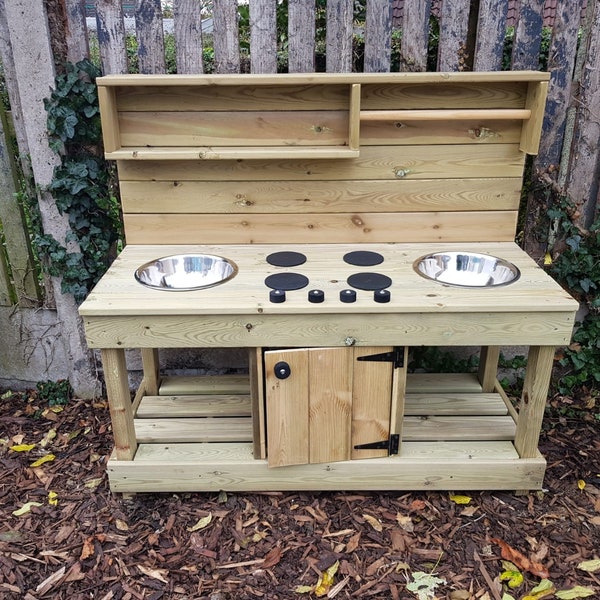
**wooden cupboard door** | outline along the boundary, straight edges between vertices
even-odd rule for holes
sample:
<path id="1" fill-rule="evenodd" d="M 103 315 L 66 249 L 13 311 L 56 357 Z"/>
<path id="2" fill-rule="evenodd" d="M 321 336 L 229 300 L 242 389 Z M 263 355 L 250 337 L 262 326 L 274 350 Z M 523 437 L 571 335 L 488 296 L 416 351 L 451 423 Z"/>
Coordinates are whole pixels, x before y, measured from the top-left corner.
<path id="1" fill-rule="evenodd" d="M 309 463 L 309 388 L 308 353 L 305 348 L 296 350 L 270 351 L 264 352 L 266 398 L 267 420 L 267 452 L 269 468 Z M 289 367 L 289 376 L 283 379 L 276 376 L 275 367 L 279 363 L 286 363 Z"/>
<path id="2" fill-rule="evenodd" d="M 310 463 L 320 463 L 349 460 L 351 456 L 352 390 L 353 366 L 353 354 L 349 348 L 315 348 L 309 350 L 309 431 Z"/>
<path id="3" fill-rule="evenodd" d="M 388 440 L 390 436 L 390 423 L 392 396 L 392 378 L 394 367 L 393 362 L 359 361 L 358 357 L 367 357 L 377 354 L 394 351 L 392 347 L 356 347 L 351 349 L 354 354 L 354 364 L 352 398 L 352 446 L 351 459 L 357 459 L 383 457 L 388 455 L 388 449 L 355 449 L 355 445 L 368 444 L 380 441 Z"/>

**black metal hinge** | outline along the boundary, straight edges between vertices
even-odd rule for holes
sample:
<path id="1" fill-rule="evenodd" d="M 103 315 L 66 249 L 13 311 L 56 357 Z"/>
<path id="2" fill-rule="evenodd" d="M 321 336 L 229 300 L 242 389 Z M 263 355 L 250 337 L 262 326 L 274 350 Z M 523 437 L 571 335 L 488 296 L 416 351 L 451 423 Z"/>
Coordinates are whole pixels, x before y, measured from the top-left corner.
<path id="1" fill-rule="evenodd" d="M 358 361 L 388 362 L 392 362 L 394 364 L 394 368 L 400 368 L 404 366 L 404 347 L 395 347 L 392 351 L 383 353 L 363 356 L 357 358 Z"/>
<path id="2" fill-rule="evenodd" d="M 392 434 L 388 440 L 384 440 L 376 442 L 369 443 L 357 445 L 353 446 L 355 450 L 368 449 L 387 449 L 389 455 L 397 455 L 399 451 L 400 438 L 399 434 Z"/>

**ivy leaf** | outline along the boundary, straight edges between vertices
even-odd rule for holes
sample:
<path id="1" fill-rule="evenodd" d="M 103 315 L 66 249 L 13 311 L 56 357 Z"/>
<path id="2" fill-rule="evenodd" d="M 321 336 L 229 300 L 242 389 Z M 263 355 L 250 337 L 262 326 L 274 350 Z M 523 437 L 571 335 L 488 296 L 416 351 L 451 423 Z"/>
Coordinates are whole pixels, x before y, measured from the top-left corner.
<path id="1" fill-rule="evenodd" d="M 522 574 L 514 564 L 508 561 L 503 561 L 503 567 L 505 570 L 501 573 L 499 577 L 500 581 L 507 581 L 508 587 L 512 589 L 518 588 L 523 584 L 524 578 Z"/>
<path id="2" fill-rule="evenodd" d="M 435 589 L 441 584 L 445 584 L 446 580 L 435 576 L 435 575 L 423 572 L 412 572 L 413 581 L 407 584 L 407 589 L 415 594 L 419 600 L 433 600 L 435 597 Z"/>

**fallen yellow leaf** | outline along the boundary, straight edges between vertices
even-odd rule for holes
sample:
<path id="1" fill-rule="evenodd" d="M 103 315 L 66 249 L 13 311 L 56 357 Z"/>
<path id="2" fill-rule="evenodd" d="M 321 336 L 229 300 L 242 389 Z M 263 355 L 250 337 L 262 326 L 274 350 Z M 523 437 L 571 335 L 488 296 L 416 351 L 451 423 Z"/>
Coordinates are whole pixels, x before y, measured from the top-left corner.
<path id="1" fill-rule="evenodd" d="M 544 257 L 544 265 L 551 265 L 553 262 L 552 258 L 549 252 L 546 252 L 545 256 Z"/>
<path id="2" fill-rule="evenodd" d="M 207 516 L 200 519 L 199 519 L 197 523 L 191 527 L 189 527 L 186 529 L 190 532 L 192 532 L 200 530 L 206 527 L 211 523 L 212 519 L 212 512 L 207 515 Z"/>
<path id="3" fill-rule="evenodd" d="M 450 500 L 454 502 L 456 504 L 463 505 L 468 504 L 471 502 L 472 498 L 468 496 L 464 495 L 450 495 Z"/>
<path id="4" fill-rule="evenodd" d="M 594 560 L 584 561 L 578 564 L 577 567 L 578 569 L 589 572 L 597 572 L 600 568 L 600 559 L 596 559 Z"/>
<path id="5" fill-rule="evenodd" d="M 380 521 L 374 517 L 368 514 L 362 514 L 363 518 L 370 524 L 375 531 L 381 532 L 383 529 L 383 527 Z"/>
<path id="6" fill-rule="evenodd" d="M 315 588 L 314 592 L 317 597 L 321 597 L 326 595 L 329 591 L 333 583 L 335 575 L 339 567 L 339 561 L 336 561 L 333 565 L 328 568 L 325 572 L 323 572 Z"/>
<path id="7" fill-rule="evenodd" d="M 578 489 L 580 490 L 584 490 L 586 486 L 586 482 L 584 480 L 580 479 L 579 479 L 577 483 Z"/>
<path id="8" fill-rule="evenodd" d="M 50 505 L 57 506 L 58 504 L 58 495 L 57 493 L 53 491 L 49 491 L 48 496 L 48 502 Z"/>
<path id="9" fill-rule="evenodd" d="M 30 465 L 32 468 L 38 467 L 48 462 L 54 461 L 56 457 L 55 456 L 54 454 L 48 454 L 40 458 Z"/>
<path id="10" fill-rule="evenodd" d="M 11 513 L 15 516 L 22 516 L 29 513 L 30 512 L 32 507 L 37 506 L 42 506 L 42 504 L 34 501 L 35 502 L 28 502 L 24 504 L 21 508 L 14 511 Z"/>
<path id="11" fill-rule="evenodd" d="M 17 452 L 27 452 L 33 449 L 37 445 L 33 444 L 19 444 L 10 447 L 10 450 Z"/>
<path id="12" fill-rule="evenodd" d="M 101 483 L 102 482 L 102 478 L 94 478 L 84 483 L 84 487 L 88 488 L 93 489 L 97 488 Z"/>

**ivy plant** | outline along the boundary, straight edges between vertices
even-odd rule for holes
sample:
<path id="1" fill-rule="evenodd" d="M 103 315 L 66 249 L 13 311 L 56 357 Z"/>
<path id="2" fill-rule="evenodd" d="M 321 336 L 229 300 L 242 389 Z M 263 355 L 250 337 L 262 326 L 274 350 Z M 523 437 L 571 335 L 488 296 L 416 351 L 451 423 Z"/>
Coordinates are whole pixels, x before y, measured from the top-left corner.
<path id="1" fill-rule="evenodd" d="M 594 395 L 600 394 L 600 218 L 587 229 L 577 224 L 577 207 L 566 197 L 560 197 L 548 212 L 548 216 L 557 223 L 558 242 L 554 248 L 555 257 L 550 268 L 551 272 L 557 279 L 588 311 L 582 322 L 577 323 L 572 343 L 566 348 L 560 362 L 564 372 L 558 383 L 559 391 L 566 394 L 581 392 Z"/>
<path id="2" fill-rule="evenodd" d="M 50 146 L 61 158 L 61 164 L 55 168 L 52 182 L 48 187 L 61 214 L 67 214 L 71 231 L 63 242 L 39 231 L 34 237 L 34 243 L 49 275 L 62 277 L 62 291 L 73 295 L 78 302 L 82 301 L 93 286 L 105 272 L 113 256 L 120 231 L 120 213 L 114 193 L 114 175 L 110 166 L 102 155 L 100 115 L 95 80 L 100 74 L 100 70 L 87 59 L 74 64 L 66 63 L 64 72 L 55 78 L 55 88 L 44 102 L 47 113 L 47 124 Z M 66 245 L 70 242 L 76 242 L 79 252 L 68 251 Z"/>

